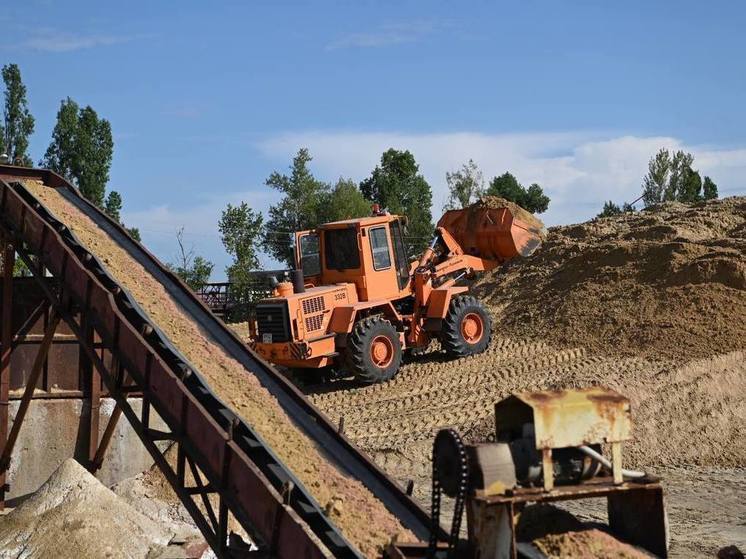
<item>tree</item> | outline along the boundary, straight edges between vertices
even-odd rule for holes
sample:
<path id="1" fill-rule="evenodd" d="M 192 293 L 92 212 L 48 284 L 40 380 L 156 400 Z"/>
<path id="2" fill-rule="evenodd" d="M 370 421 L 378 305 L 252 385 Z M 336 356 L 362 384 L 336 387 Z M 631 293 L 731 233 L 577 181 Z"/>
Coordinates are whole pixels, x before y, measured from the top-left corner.
<path id="1" fill-rule="evenodd" d="M 663 201 L 672 201 L 676 200 L 683 201 L 693 201 L 687 199 L 688 197 L 686 190 L 686 183 L 692 171 L 691 166 L 693 162 L 693 156 L 678 149 L 671 158 L 671 163 L 667 187 L 664 192 Z"/>
<path id="2" fill-rule="evenodd" d="M 100 208 L 104 206 L 105 193 L 113 156 L 113 141 L 110 123 L 105 119 L 99 118 L 95 110 L 88 105 L 81 109 L 72 99 L 68 98 L 61 102 L 51 142 L 40 164 L 60 174 L 75 184 L 86 198 Z"/>
<path id="3" fill-rule="evenodd" d="M 457 209 L 466 207 L 484 195 L 484 180 L 481 172 L 473 160 L 470 159 L 462 168 L 452 173 L 447 171 L 446 178 L 449 190 L 449 199 L 443 210 Z"/>
<path id="4" fill-rule="evenodd" d="M 602 211 L 596 216 L 599 218 L 608 217 L 621 214 L 622 212 L 621 208 L 616 204 L 612 201 L 608 201 L 604 203 Z"/>
<path id="5" fill-rule="evenodd" d="M 642 197 L 646 206 L 667 201 L 694 202 L 717 197 L 717 188 L 709 177 L 705 177 L 704 182 L 699 173 L 692 167 L 694 159 L 692 155 L 681 150 L 676 151 L 673 155 L 663 147 L 648 163 L 648 172 L 643 179 L 643 192 Z"/>
<path id="6" fill-rule="evenodd" d="M 254 211 L 243 201 L 239 206 L 228 205 L 223 212 L 218 225 L 224 247 L 233 258 L 233 262 L 226 270 L 236 304 L 229 315 L 229 320 L 241 322 L 248 318 L 249 308 L 248 304 L 253 298 L 252 289 L 252 271 L 259 267 L 258 253 L 263 221 L 261 213 Z"/>
<path id="7" fill-rule="evenodd" d="M 520 184 L 514 175 L 513 176 L 509 171 L 492 179 L 486 193 L 488 195 L 501 197 L 509 201 L 513 202 L 532 213 L 542 213 L 547 210 L 550 200 L 543 192 L 541 186 L 536 183 L 531 184 L 527 189 Z"/>
<path id="8" fill-rule="evenodd" d="M 340 178 L 331 190 L 322 196 L 322 202 L 319 206 L 319 210 L 316 222 L 318 224 L 362 217 L 370 215 L 371 209 L 371 204 L 363 195 L 360 191 L 357 185 L 353 180 Z"/>
<path id="9" fill-rule="evenodd" d="M 395 214 L 405 215 L 408 219 L 406 244 L 410 257 L 419 254 L 427 245 L 432 237 L 434 229 L 431 216 L 432 194 L 431 187 L 420 173 L 414 157 L 409 151 L 399 151 L 392 148 L 383 153 L 380 164 L 372 172 L 371 176 L 361 182 L 360 189 L 364 197 Z"/>
<path id="10" fill-rule="evenodd" d="M 117 191 L 111 191 L 108 195 L 105 202 L 104 206 L 104 210 L 107 215 L 113 219 L 119 222 L 121 220 L 120 215 L 123 203 L 121 196 Z"/>
<path id="11" fill-rule="evenodd" d="M 73 173 L 76 178 L 79 189 L 85 197 L 99 207 L 103 206 L 106 187 L 113 156 L 113 141 L 110 124 L 107 120 L 99 118 L 96 112 L 88 105 L 80 111 L 76 133 L 76 155 L 73 159 Z"/>
<path id="12" fill-rule="evenodd" d="M 690 167 L 686 167 L 683 173 L 678 195 L 677 200 L 684 202 L 694 202 L 702 199 L 702 180 L 699 173 Z"/>
<path id="13" fill-rule="evenodd" d="M 126 228 L 126 229 L 128 233 L 132 238 L 138 242 L 141 242 L 141 236 L 139 230 L 139 228 L 133 227 L 128 227 L 130 228 Z"/>
<path id="14" fill-rule="evenodd" d="M 597 216 L 597 218 L 609 217 L 626 213 L 631 213 L 635 211 L 633 206 L 630 204 L 625 202 L 621 207 L 616 204 L 612 201 L 608 201 L 604 203 L 602 211 Z"/>
<path id="15" fill-rule="evenodd" d="M 5 153 L 11 163 L 30 167 L 33 163 L 27 153 L 29 138 L 34 130 L 35 120 L 29 111 L 26 96 L 26 88 L 22 81 L 19 67 L 15 64 L 9 64 L 2 67 L 2 76 L 5 86 L 4 120 L 0 128 L 0 153 Z"/>
<path id="16" fill-rule="evenodd" d="M 664 149 L 660 149 L 658 153 L 649 161 L 649 169 L 647 174 L 643 179 L 643 201 L 646 206 L 658 203 L 662 201 L 664 197 L 664 193 L 667 189 L 669 176 L 671 165 L 671 159 L 668 150 Z"/>
<path id="17" fill-rule="evenodd" d="M 39 164 L 56 172 L 70 181 L 75 182 L 73 174 L 73 161 L 76 151 L 76 134 L 78 122 L 79 105 L 71 99 L 67 98 L 61 102 L 56 119 L 56 123 L 52 133 L 52 140 Z"/>
<path id="18" fill-rule="evenodd" d="M 309 170 L 308 164 L 312 159 L 306 148 L 301 148 L 293 159 L 290 176 L 275 171 L 265 180 L 266 185 L 281 192 L 285 195 L 279 202 L 269 208 L 269 217 L 262 236 L 262 246 L 270 255 L 292 267 L 294 260 L 293 254 L 294 232 L 317 227 L 320 209 L 329 191 L 329 185 L 316 179 Z"/>
<path id="19" fill-rule="evenodd" d="M 705 200 L 714 199 L 718 197 L 718 190 L 716 185 L 709 176 L 705 176 L 703 182 L 703 196 Z"/>
<path id="20" fill-rule="evenodd" d="M 182 279 L 192 290 L 196 291 L 209 282 L 210 276 L 214 267 L 213 263 L 210 262 L 201 256 L 195 255 L 195 251 L 193 245 L 189 250 L 185 249 L 183 237 L 185 228 L 181 227 L 177 233 L 177 240 L 179 247 L 179 252 L 177 256 L 177 262 L 168 264 L 168 267 Z"/>
<path id="21" fill-rule="evenodd" d="M 229 204 L 223 212 L 218 225 L 224 247 L 233 258 L 233 262 L 226 270 L 229 280 L 239 286 L 246 286 L 250 281 L 250 271 L 254 270 L 259 267 L 258 253 L 260 236 L 262 232 L 263 217 L 260 212 L 255 212 L 243 201 L 240 205 L 236 206 Z"/>

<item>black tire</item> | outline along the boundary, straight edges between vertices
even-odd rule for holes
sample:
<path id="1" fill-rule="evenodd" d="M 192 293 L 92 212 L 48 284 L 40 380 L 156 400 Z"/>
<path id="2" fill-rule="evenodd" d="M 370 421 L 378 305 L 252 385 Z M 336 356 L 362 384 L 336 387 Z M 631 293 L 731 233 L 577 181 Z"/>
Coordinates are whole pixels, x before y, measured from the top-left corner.
<path id="1" fill-rule="evenodd" d="M 443 322 L 443 327 L 440 338 L 442 347 L 450 357 L 463 357 L 480 353 L 486 350 L 491 340 L 492 332 L 490 315 L 483 304 L 473 296 L 467 295 L 459 295 L 452 298 L 447 315 Z M 469 335 L 473 328 L 479 328 L 479 325 L 473 326 L 481 320 L 481 333 Z"/>
<path id="2" fill-rule="evenodd" d="M 402 350 L 398 333 L 390 322 L 379 316 L 363 318 L 356 323 L 347 340 L 347 363 L 349 371 L 355 378 L 364 383 L 370 384 L 383 382 L 392 378 L 399 369 L 402 357 Z"/>

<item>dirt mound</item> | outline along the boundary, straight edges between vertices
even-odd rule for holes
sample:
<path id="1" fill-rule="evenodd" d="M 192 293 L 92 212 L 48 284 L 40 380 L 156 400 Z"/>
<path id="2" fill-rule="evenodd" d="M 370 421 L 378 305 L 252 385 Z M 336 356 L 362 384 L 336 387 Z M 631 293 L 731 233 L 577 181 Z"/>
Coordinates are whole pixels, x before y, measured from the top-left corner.
<path id="1" fill-rule="evenodd" d="M 680 359 L 705 357 L 746 348 L 746 198 L 741 197 L 691 204 L 669 203 L 636 213 L 595 220 L 581 224 L 551 228 L 543 246 L 530 258 L 512 262 L 486 277 L 477 286 L 478 293 L 492 308 L 501 331 L 509 336 L 555 341 L 558 345 L 584 347 L 607 354 L 642 355 Z"/>
<path id="2" fill-rule="evenodd" d="M 169 543 L 173 534 L 120 499 L 73 459 L 67 459 L 31 497 L 0 521 L 0 558 L 30 557 L 89 558 L 114 557 L 130 558 L 155 556 Z"/>
<path id="3" fill-rule="evenodd" d="M 648 559 L 651 555 L 641 552 L 633 547 L 618 540 L 606 533 L 596 529 L 592 529 L 558 534 L 549 534 L 532 542 L 547 557 L 553 559 Z"/>

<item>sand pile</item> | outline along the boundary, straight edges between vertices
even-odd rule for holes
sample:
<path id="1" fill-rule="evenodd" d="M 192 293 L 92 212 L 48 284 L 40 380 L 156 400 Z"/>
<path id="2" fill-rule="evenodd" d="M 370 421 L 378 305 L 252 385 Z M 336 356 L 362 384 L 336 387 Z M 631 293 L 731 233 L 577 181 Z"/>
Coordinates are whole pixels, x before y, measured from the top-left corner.
<path id="1" fill-rule="evenodd" d="M 649 559 L 651 555 L 644 553 L 604 532 L 596 529 L 586 530 L 556 534 L 549 534 L 532 542 L 546 557 L 552 559 Z"/>
<path id="2" fill-rule="evenodd" d="M 523 222 L 531 228 L 543 233 L 545 229 L 543 222 L 526 210 L 513 202 L 503 198 L 494 196 L 485 196 L 470 206 L 467 211 L 472 208 L 477 209 L 481 209 L 485 208 L 492 209 L 496 209 L 507 208 L 515 218 Z"/>
<path id="3" fill-rule="evenodd" d="M 73 459 L 67 459 L 52 475 L 43 486 L 22 504 L 0 520 L 0 558 L 60 557 L 80 559 L 154 557 L 168 545 L 173 534 L 120 499 Z"/>
<path id="4" fill-rule="evenodd" d="M 276 400 L 249 371 L 229 356 L 211 336 L 200 328 L 166 291 L 163 286 L 147 272 L 92 221 L 53 189 L 34 181 L 27 181 L 26 186 L 52 213 L 69 227 L 87 249 L 97 256 L 116 280 L 127 289 L 152 319 L 203 376 L 217 396 L 256 429 L 279 457 L 303 483 L 320 504 L 330 510 L 330 516 L 345 536 L 367 556 L 375 557 L 394 535 L 401 541 L 413 540 L 414 536 L 402 527 L 399 521 L 360 483 L 344 475 L 323 455 L 321 450 L 294 425 Z M 330 506 L 344 501 L 344 507 Z"/>
<path id="5" fill-rule="evenodd" d="M 543 246 L 530 258 L 511 262 L 483 279 L 476 291 L 492 307 L 500 332 L 513 337 L 555 341 L 560 346 L 583 347 L 612 355 L 642 355 L 680 359 L 704 357 L 746 348 L 746 198 L 735 197 L 689 205 L 669 203 L 636 213 L 595 220 L 576 225 L 551 228 Z"/>

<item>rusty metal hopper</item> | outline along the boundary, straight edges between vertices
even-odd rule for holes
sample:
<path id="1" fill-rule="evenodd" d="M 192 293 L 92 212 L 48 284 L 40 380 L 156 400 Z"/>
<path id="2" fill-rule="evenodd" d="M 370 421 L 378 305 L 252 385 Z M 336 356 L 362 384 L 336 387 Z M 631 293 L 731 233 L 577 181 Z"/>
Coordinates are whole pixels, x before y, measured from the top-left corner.
<path id="1" fill-rule="evenodd" d="M 497 432 L 521 430 L 526 423 L 533 423 L 537 450 L 561 448 L 595 444 L 620 442 L 631 439 L 631 419 L 629 399 L 612 390 L 600 387 L 593 387 L 583 389 L 555 391 L 527 392 L 511 396 L 496 404 L 495 413 Z"/>

